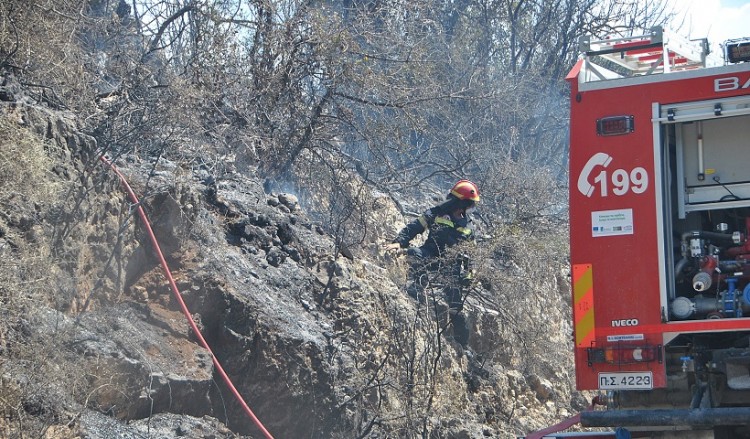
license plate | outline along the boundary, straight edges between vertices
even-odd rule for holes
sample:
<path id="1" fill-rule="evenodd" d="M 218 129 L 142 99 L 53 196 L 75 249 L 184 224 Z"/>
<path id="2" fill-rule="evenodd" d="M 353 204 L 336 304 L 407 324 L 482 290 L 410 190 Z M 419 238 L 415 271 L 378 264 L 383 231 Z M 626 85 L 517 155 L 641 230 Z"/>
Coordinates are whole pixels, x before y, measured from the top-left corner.
<path id="1" fill-rule="evenodd" d="M 651 372 L 624 372 L 620 373 L 598 373 L 600 391 L 601 390 L 649 390 L 653 388 L 653 378 Z"/>

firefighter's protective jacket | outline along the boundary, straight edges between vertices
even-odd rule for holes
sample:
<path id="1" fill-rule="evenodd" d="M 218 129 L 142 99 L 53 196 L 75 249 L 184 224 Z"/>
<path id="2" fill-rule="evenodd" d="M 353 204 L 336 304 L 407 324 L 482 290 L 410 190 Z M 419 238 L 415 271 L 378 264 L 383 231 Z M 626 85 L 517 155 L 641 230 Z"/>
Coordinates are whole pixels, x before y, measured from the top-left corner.
<path id="1" fill-rule="evenodd" d="M 468 214 L 457 218 L 451 215 L 451 203 L 447 202 L 441 205 L 436 206 L 427 210 L 415 220 L 411 222 L 400 231 L 394 242 L 398 243 L 403 248 L 407 248 L 411 240 L 418 235 L 428 230 L 428 235 L 423 245 L 419 248 L 418 256 L 427 259 L 441 256 L 446 248 L 464 242 L 474 240 L 474 233 L 470 218 Z"/>

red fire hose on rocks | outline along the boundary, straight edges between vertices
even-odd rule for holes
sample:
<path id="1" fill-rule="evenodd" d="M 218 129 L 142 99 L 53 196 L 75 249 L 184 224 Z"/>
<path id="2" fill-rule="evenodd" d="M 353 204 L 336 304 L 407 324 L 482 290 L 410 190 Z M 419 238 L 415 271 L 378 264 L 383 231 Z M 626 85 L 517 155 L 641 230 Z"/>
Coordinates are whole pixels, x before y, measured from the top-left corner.
<path id="1" fill-rule="evenodd" d="M 119 178 L 129 197 L 136 207 L 139 215 L 152 243 L 154 249 L 157 254 L 163 270 L 172 290 L 174 296 L 177 301 L 191 328 L 199 340 L 201 346 L 205 348 L 209 353 L 216 369 L 245 412 L 267 439 L 273 439 L 273 436 L 266 429 L 247 404 L 226 373 L 197 326 L 178 289 L 145 213 L 138 199 L 122 173 L 108 160 L 103 156 L 99 159 L 107 165 Z"/>

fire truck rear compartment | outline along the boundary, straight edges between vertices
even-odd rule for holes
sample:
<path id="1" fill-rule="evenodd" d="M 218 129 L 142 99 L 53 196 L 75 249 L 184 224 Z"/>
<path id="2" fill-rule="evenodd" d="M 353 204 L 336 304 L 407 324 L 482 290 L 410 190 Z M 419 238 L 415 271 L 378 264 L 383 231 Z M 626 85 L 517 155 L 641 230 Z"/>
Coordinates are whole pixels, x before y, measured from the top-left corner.
<path id="1" fill-rule="evenodd" d="M 688 106 L 662 106 L 667 119 L 661 128 L 663 141 L 665 189 L 665 237 L 668 307 L 664 321 L 746 318 L 750 316 L 750 98 L 744 97 L 729 100 L 691 104 L 692 114 L 686 114 L 683 122 L 676 121 L 681 113 L 688 113 Z M 727 110 L 745 115 L 722 117 Z"/>
<path id="2" fill-rule="evenodd" d="M 716 101 L 661 106 L 660 142 L 664 188 L 664 237 L 666 284 L 666 305 L 662 311 L 663 320 L 677 327 L 674 337 L 665 340 L 664 350 L 668 387 L 644 393 L 622 392 L 617 396 L 619 408 L 662 407 L 677 419 L 684 414 L 669 410 L 720 408 L 744 408 L 744 415 L 750 415 L 747 408 L 750 403 L 750 332 L 735 330 L 681 331 L 684 322 L 750 318 L 750 97 L 742 97 Z M 735 412 L 702 412 L 711 414 L 715 425 L 734 423 Z"/>

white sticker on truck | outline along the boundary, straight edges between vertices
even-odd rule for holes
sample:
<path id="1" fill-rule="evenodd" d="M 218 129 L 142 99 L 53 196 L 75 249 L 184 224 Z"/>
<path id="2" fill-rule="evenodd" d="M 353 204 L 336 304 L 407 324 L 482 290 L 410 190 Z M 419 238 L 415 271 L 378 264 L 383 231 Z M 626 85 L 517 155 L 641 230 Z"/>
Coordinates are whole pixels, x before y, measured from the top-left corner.
<path id="1" fill-rule="evenodd" d="M 611 335 L 607 336 L 607 342 L 630 341 L 639 341 L 645 338 L 643 334 L 628 334 L 624 335 Z"/>
<path id="2" fill-rule="evenodd" d="M 624 235 L 629 235 L 634 233 L 633 222 L 633 213 L 632 209 L 618 209 L 620 210 L 596 211 L 592 212 L 592 237 Z"/>

